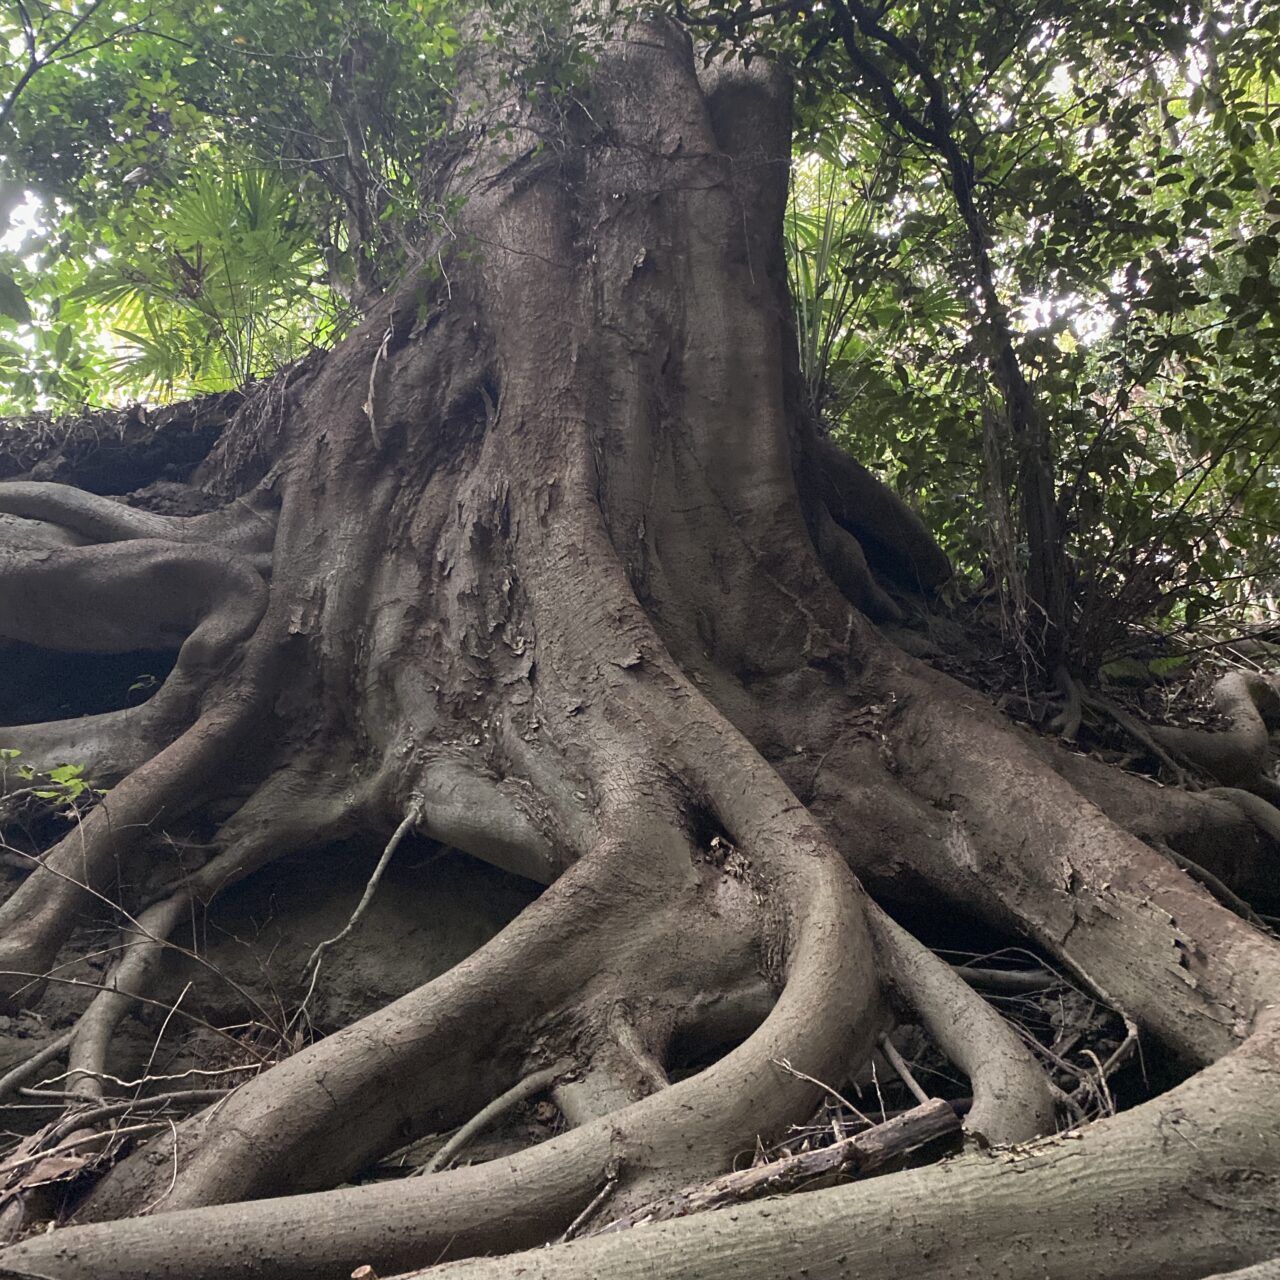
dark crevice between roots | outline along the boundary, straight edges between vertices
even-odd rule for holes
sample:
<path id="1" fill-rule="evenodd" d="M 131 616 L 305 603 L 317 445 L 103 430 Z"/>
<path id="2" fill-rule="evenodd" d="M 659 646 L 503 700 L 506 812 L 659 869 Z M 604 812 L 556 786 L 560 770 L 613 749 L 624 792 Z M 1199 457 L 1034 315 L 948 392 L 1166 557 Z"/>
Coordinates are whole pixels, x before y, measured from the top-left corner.
<path id="1" fill-rule="evenodd" d="M 1177 1085 L 1189 1076 L 1189 1068 L 1155 1041 L 1144 1041 L 1141 1053 L 1128 1050 L 1112 1064 L 1110 1060 L 1126 1042 L 1124 1017 L 1081 980 L 1052 959 L 1029 938 L 1003 932 L 954 908 L 946 912 L 894 902 L 892 917 L 971 984 L 1014 1027 L 1040 1061 L 1053 1087 L 1068 1098 L 1058 1097 L 1059 1125 L 1064 1127 L 1132 1107 Z M 969 1084 L 943 1057 L 906 1010 L 900 1030 L 908 1055 L 915 1054 L 922 1078 L 940 1097 L 959 1102 L 967 1096 Z M 900 1082 L 894 1080 L 892 1097 L 896 1106 L 912 1105 Z"/>
<path id="2" fill-rule="evenodd" d="M 198 1072 L 193 1084 L 227 1090 L 317 1038 L 333 1032 L 451 968 L 474 953 L 536 897 L 541 888 L 423 838 L 412 839 L 390 868 L 367 914 L 348 940 L 330 954 L 313 990 L 307 983 L 306 959 L 318 942 L 337 933 L 360 896 L 376 854 L 370 841 L 352 838 L 278 860 L 214 898 L 183 906 L 148 982 L 132 974 L 123 988 L 144 993 L 130 1011 L 121 1010 L 108 1026 L 109 1040 L 94 1090 L 104 1102 L 194 1086 L 184 1073 Z M 139 903 L 157 897 L 154 887 L 117 885 L 110 895 L 131 908 L 128 916 L 102 902 L 59 953 L 41 1024 L 19 1018 L 0 1031 L 0 1076 L 74 1027 L 80 1037 L 95 990 L 112 979 L 111 959 L 139 940 L 128 919 L 149 920 Z M 73 1215 L 102 1173 L 137 1140 L 126 1138 L 79 1170 L 65 1170 L 44 1187 L 12 1200 L 4 1234 Z M 19 1087 L 66 1091 L 71 1081 L 65 1049 L 0 1099 L 0 1126 L 27 1135 L 57 1116 L 57 1106 L 17 1092 Z M 564 1128 L 553 1108 L 530 1106 L 467 1154 L 467 1162 L 509 1154 L 550 1137 Z M 377 1181 L 410 1173 L 444 1141 L 438 1136 L 356 1174 L 355 1181 Z M 213 833 L 206 831 L 204 841 L 168 840 L 172 873 L 185 863 L 195 877 Z M 176 1119 L 214 1099 L 203 1098 L 164 1113 Z"/>
<path id="3" fill-rule="evenodd" d="M 0 643 L 0 665 L 6 673 L 0 688 L 0 726 L 45 723 L 120 710 L 140 705 L 158 690 L 175 666 L 178 650 L 139 650 L 120 653 L 73 653 L 57 651 L 15 641 Z M 4 727 L 0 727 L 0 747 L 4 746 Z"/>

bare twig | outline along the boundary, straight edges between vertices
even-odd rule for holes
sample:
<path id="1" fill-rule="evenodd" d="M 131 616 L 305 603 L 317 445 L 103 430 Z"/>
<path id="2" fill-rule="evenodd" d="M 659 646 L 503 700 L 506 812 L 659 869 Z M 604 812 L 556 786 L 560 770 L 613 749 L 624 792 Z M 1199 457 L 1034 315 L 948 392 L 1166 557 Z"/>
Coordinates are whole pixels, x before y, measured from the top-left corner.
<path id="1" fill-rule="evenodd" d="M 620 1165 L 612 1161 L 606 1171 L 606 1179 L 599 1190 L 588 1204 L 574 1219 L 560 1237 L 558 1243 L 564 1243 L 575 1238 L 589 1221 L 594 1218 L 603 1205 L 613 1193 L 618 1183 L 620 1175 Z"/>
<path id="2" fill-rule="evenodd" d="M 116 1129 L 103 1133 L 96 1132 L 75 1134 L 51 1148 L 33 1153 L 0 1165 L 0 1176 L 9 1176 L 55 1155 L 60 1155 L 92 1142 L 107 1141 L 126 1135 L 145 1131 L 150 1132 L 165 1126 L 159 1122 L 146 1122 Z"/>
<path id="3" fill-rule="evenodd" d="M 393 855 L 406 834 L 422 818 L 423 804 L 421 796 L 414 796 L 411 800 L 405 816 L 389 840 L 366 886 L 364 893 L 344 928 L 336 935 L 320 943 L 311 953 L 306 966 L 306 972 L 317 972 L 324 953 L 350 935 L 370 905 L 380 881 Z"/>
<path id="4" fill-rule="evenodd" d="M 832 1097 L 865 1124 L 874 1128 L 874 1122 L 846 1098 L 829 1085 L 793 1067 L 787 1059 L 772 1059 L 773 1064 L 791 1075 L 814 1085 Z"/>
<path id="5" fill-rule="evenodd" d="M 550 1088 L 571 1069 L 571 1064 L 560 1062 L 552 1066 L 527 1076 L 484 1107 L 455 1133 L 423 1168 L 414 1173 L 434 1173 L 447 1166 L 472 1139 L 508 1110 L 531 1097 Z"/>
<path id="6" fill-rule="evenodd" d="M 1061 984 L 1063 980 L 1046 969 L 1004 970 L 961 965 L 954 968 L 955 974 L 970 986 L 979 990 L 999 994 L 1026 994 L 1044 991 Z"/>
<path id="7" fill-rule="evenodd" d="M 908 1064 L 887 1036 L 881 1036 L 880 1047 L 884 1055 L 903 1083 L 922 1105 L 927 1103 L 931 1100 L 929 1095 L 915 1079 Z"/>

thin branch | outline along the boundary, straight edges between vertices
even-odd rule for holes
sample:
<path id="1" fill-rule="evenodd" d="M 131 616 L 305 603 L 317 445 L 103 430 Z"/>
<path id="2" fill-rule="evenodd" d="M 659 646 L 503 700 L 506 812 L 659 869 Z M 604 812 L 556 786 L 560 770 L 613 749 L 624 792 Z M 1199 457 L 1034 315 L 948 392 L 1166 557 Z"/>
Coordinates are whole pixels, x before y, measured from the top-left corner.
<path id="1" fill-rule="evenodd" d="M 430 1174 L 447 1167 L 469 1142 L 499 1117 L 515 1106 L 533 1096 L 552 1088 L 571 1068 L 571 1064 L 561 1061 L 550 1067 L 530 1074 L 488 1104 L 457 1131 L 418 1173 Z"/>
<path id="2" fill-rule="evenodd" d="M 600 1189 L 586 1206 L 574 1219 L 561 1236 L 558 1243 L 564 1243 L 573 1239 L 580 1233 L 585 1225 L 593 1219 L 617 1187 L 620 1176 L 620 1167 L 616 1162 L 612 1162 L 606 1171 L 606 1178 Z"/>
<path id="3" fill-rule="evenodd" d="M 381 878 L 396 850 L 406 834 L 422 818 L 423 806 L 422 797 L 414 796 L 411 800 L 405 816 L 389 840 L 366 886 L 364 893 L 344 928 L 336 935 L 320 943 L 312 952 L 307 963 L 305 972 L 317 971 L 324 953 L 351 934 L 371 903 Z"/>
<path id="4" fill-rule="evenodd" d="M 903 1083 L 922 1106 L 931 1101 L 930 1096 L 916 1080 L 908 1064 L 887 1036 L 882 1036 L 880 1040 L 880 1049 Z"/>
<path id="5" fill-rule="evenodd" d="M 7 1095 L 20 1087 L 43 1067 L 66 1051 L 71 1043 L 75 1031 L 69 1030 L 48 1043 L 28 1058 L 12 1068 L 0 1078 L 0 1100 L 4 1099 Z"/>

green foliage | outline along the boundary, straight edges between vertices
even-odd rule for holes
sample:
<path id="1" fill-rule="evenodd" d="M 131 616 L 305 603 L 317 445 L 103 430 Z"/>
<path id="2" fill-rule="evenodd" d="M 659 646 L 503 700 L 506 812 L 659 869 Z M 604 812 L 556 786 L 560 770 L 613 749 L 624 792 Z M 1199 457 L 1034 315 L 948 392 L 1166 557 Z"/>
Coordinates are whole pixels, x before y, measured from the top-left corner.
<path id="1" fill-rule="evenodd" d="M 59 5 L 0 6 L 0 41 L 22 55 L 0 70 L 0 413 L 66 407 L 127 394 L 214 389 L 269 371 L 315 344 L 333 341 L 348 320 L 418 261 L 418 244 L 447 217 L 432 201 L 431 157 L 440 149 L 460 35 L 449 0 L 420 0 L 393 7 L 371 0 L 331 5 L 305 0 L 256 0 L 228 7 L 208 0 L 125 0 L 109 7 L 90 0 L 67 0 Z"/>
<path id="2" fill-rule="evenodd" d="M 15 748 L 0 748 L 0 779 L 7 785 L 9 780 L 7 776 L 12 766 L 15 778 L 26 784 L 21 791 L 62 810 L 72 811 L 85 802 L 106 793 L 101 789 L 93 787 L 85 776 L 83 764 L 62 764 L 46 771 L 38 771 L 27 765 L 13 765 L 22 753 Z"/>
<path id="3" fill-rule="evenodd" d="M 344 318 L 329 290 L 316 284 L 322 258 L 294 194 L 280 176 L 262 168 L 238 171 L 199 173 L 182 189 L 154 193 L 151 217 L 136 226 L 149 232 L 144 242 L 118 246 L 110 259 L 91 268 L 85 281 L 68 295 L 72 301 L 89 303 L 112 322 L 111 333 L 125 341 L 125 351 L 106 362 L 113 386 L 158 391 L 166 396 L 239 385 L 287 364 L 340 329 Z"/>
<path id="4" fill-rule="evenodd" d="M 927 120 L 928 102 L 911 55 L 937 77 L 949 107 L 949 132 L 968 167 L 999 301 L 1011 319 L 1013 348 L 1051 439 L 1062 529 L 1073 575 L 1072 647 L 1081 665 L 1094 666 L 1130 642 L 1136 625 L 1177 631 L 1274 615 L 1280 560 L 1280 275 L 1277 265 L 1280 97 L 1280 22 L 1246 4 L 1218 10 L 1214 21 L 1156 8 L 1141 31 L 1102 8 L 985 3 L 963 9 L 896 5 L 876 13 L 910 48 L 900 59 L 874 38 L 863 42 L 868 58 L 892 78 L 897 101 Z M 995 427 L 1002 410 L 982 331 L 973 244 L 950 187 L 944 154 L 897 122 L 879 91 L 826 32 L 818 11 L 782 29 L 741 25 L 739 11 L 710 5 L 725 47 L 787 51 L 802 68 L 802 143 L 788 224 L 800 355 L 813 409 L 837 437 L 914 500 L 970 582 L 992 584 L 1004 570 L 995 544 L 1013 525 L 1016 456 Z M 985 497 L 987 519 L 974 520 L 977 497 Z M 830 327 L 815 344 L 814 315 Z"/>

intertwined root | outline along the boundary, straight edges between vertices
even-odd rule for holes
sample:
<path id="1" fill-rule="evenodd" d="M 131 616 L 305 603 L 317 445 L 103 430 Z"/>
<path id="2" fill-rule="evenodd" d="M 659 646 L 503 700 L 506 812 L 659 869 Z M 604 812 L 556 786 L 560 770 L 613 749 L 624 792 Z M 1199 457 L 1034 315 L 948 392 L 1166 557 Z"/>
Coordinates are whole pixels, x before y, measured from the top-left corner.
<path id="1" fill-rule="evenodd" d="M 179 1173 L 162 1205 L 168 1211 L 337 1180 L 418 1131 L 456 1122 L 530 1068 L 530 1052 L 578 1062 L 582 1071 L 616 1070 L 640 1054 L 660 1063 L 671 1036 L 688 1036 L 710 1021 L 721 1035 L 736 1016 L 727 1009 L 751 985 L 773 927 L 762 910 L 764 882 L 691 857 L 687 839 L 649 823 L 648 871 L 640 875 L 642 850 L 628 841 L 597 848 L 475 957 L 435 982 L 296 1056 L 239 1091 L 189 1128 L 195 1148 L 179 1147 Z M 315 1239 L 316 1213 L 333 1226 L 354 1260 L 370 1257 L 389 1270 L 441 1252 L 517 1246 L 569 1225 L 613 1168 L 618 1207 L 719 1170 L 761 1133 L 779 1129 L 812 1106 L 815 1088 L 799 1074 L 838 1078 L 868 1049 L 881 1024 L 869 948 L 852 882 L 834 855 L 795 871 L 783 992 L 762 1025 L 716 1066 L 510 1159 L 381 1188 L 182 1213 L 80 1229 L 61 1236 L 61 1274 L 107 1276 L 174 1256 L 174 1233 L 193 1223 L 178 1275 L 233 1275 L 245 1250 L 289 1260 L 290 1274 L 320 1276 L 333 1267 L 334 1241 Z M 134 1159 L 110 1177 L 91 1205 L 95 1213 L 120 1213 L 152 1199 L 171 1180 L 171 1165 Z M 651 871 L 663 845 L 678 856 L 660 877 Z M 30 1243 L 13 1252 L 11 1265 L 36 1265 Z"/>
<path id="2" fill-rule="evenodd" d="M 41 992 L 44 975 L 67 938 L 82 903 L 104 892 L 133 845 L 159 815 L 170 821 L 203 802 L 262 709 L 267 690 L 252 678 L 219 690 L 217 701 L 203 701 L 257 629 L 267 607 L 268 589 L 255 562 L 270 545 L 274 525 L 260 502 L 236 504 L 229 510 L 187 520 L 153 515 L 60 484 L 14 483 L 0 486 L 0 510 L 26 526 L 26 544 L 14 533 L 0 548 L 0 638 L 66 651 L 101 653 L 177 648 L 177 664 L 156 694 L 142 707 L 64 724 L 34 725 L 4 731 L 4 746 L 22 751 L 24 763 L 40 769 L 74 760 L 98 782 L 122 781 L 64 840 L 47 853 L 0 910 L 0 998 L 9 1005 L 29 1003 Z M 47 536 L 50 529 L 62 533 L 62 545 Z"/>
<path id="3" fill-rule="evenodd" d="M 887 1025 L 881 991 L 913 1009 L 974 1087 L 969 1129 L 990 1142 L 1025 1142 L 1052 1126 L 1053 1106 L 1042 1070 L 997 1016 L 940 963 L 861 895 L 837 854 L 768 764 L 684 677 L 626 593 L 589 601 L 605 620 L 591 695 L 606 712 L 580 730 L 614 770 L 596 779 L 596 839 L 540 900 L 488 945 L 450 973 L 266 1072 L 182 1127 L 164 1150 L 143 1150 L 110 1173 L 80 1215 L 89 1224 L 15 1246 L 4 1261 L 20 1269 L 103 1280 L 163 1265 L 173 1277 L 237 1277 L 247 1256 L 297 1277 L 329 1275 L 337 1260 L 392 1270 L 443 1257 L 539 1243 L 567 1228 L 590 1205 L 611 1218 L 725 1167 L 758 1138 L 806 1115 L 818 1081 L 846 1078 Z M 1252 973 L 1271 972 L 1274 956 L 1147 849 L 1128 843 L 994 721 L 975 714 L 928 673 L 886 663 L 900 703 L 879 730 L 912 790 L 950 797 L 952 834 L 916 871 L 970 909 L 1029 929 L 1120 1005 L 1186 1052 L 1208 1061 L 1248 1032 L 1262 1005 L 1254 986 L 1204 968 L 1189 999 L 1181 969 L 1211 952 L 1249 952 Z M 115 862 L 114 832 L 181 809 L 187 788 L 202 796 L 254 720 L 254 701 L 229 698 L 200 710 L 193 724 L 126 778 L 10 902 L 27 983 L 52 961 L 78 896 L 99 887 Z M 165 934 L 190 906 L 281 853 L 322 840 L 358 812 L 377 813 L 398 790 L 394 772 L 353 799 L 317 805 L 313 772 L 291 825 L 283 820 L 295 779 L 278 774 L 223 829 L 220 854 L 141 917 L 134 945 L 73 1034 L 72 1085 L 91 1092 L 107 1068 L 113 1030 L 164 954 Z M 506 1160 L 384 1186 L 322 1191 L 417 1135 L 457 1125 L 530 1074 L 568 1063 L 579 1077 L 556 1085 L 572 1130 Z M 425 829 L 549 880 L 566 861 L 490 781 L 455 764 L 431 764 L 414 783 Z M 243 644 L 264 608 L 256 589 L 227 591 L 203 616 L 174 595 L 192 652 L 178 679 L 211 679 L 221 654 Z M 227 566 L 235 557 L 143 541 L 49 553 L 55 569 L 71 555 L 150 585 L 169 563 Z M 662 1064 L 673 1039 L 713 1022 L 747 1038 L 711 1068 L 669 1085 Z M 1108 1138 L 1131 1160 L 1179 1103 Z M 1134 932 L 1171 947 L 1170 962 L 1131 963 Z M 779 994 L 758 1028 L 762 972 Z M 646 720 L 656 693 L 668 706 L 656 738 Z M 1270 1040 L 1254 1037 L 1241 1052 L 1269 1062 Z M 868 1214 L 884 1213 L 885 1192 L 866 1190 Z M 700 825 L 720 829 L 709 857 Z M 1204 1003 L 1235 1020 L 1204 1022 Z M 1274 1155 L 1265 1143 L 1254 1154 L 1263 1169 Z"/>
<path id="4" fill-rule="evenodd" d="M 980 1154 L 870 1181 L 648 1226 L 503 1258 L 463 1262 L 412 1274 L 450 1280 L 591 1280 L 608 1274 L 662 1280 L 719 1280 L 799 1273 L 821 1280 L 908 1275 L 940 1280 L 971 1273 L 1034 1280 L 1198 1280 L 1215 1269 L 1273 1258 L 1280 1248 L 1280 1218 L 1275 1208 L 1280 1182 L 1280 1135 L 1273 1121 L 1278 1039 L 1274 1025 L 1259 1030 L 1247 1045 L 1164 1096 L 1087 1129 L 1018 1150 Z"/>
<path id="5" fill-rule="evenodd" d="M 461 1255 L 546 1243 L 590 1211 L 609 1218 L 729 1166 L 740 1152 L 810 1114 L 819 1086 L 847 1078 L 901 1005 L 911 1006 L 973 1083 L 971 1130 L 989 1140 L 1030 1138 L 1051 1118 L 1040 1070 L 985 1007 L 865 899 L 848 866 L 929 910 L 937 903 L 1036 939 L 1137 1025 L 1206 1070 L 1174 1093 L 1069 1140 L 764 1206 L 602 1236 L 532 1259 L 467 1263 L 478 1274 L 761 1276 L 809 1267 L 812 1275 L 950 1272 L 955 1247 L 974 1272 L 1024 1278 L 1100 1275 L 1090 1229 L 1146 1214 L 1133 1273 L 1175 1277 L 1206 1261 L 1220 1210 L 1244 1244 L 1214 1254 L 1214 1266 L 1271 1254 L 1277 1139 L 1262 1113 L 1279 1078 L 1270 1023 L 1280 970 L 1275 948 L 1150 849 L 1125 836 L 973 695 L 901 659 L 847 602 L 891 616 L 896 607 L 871 574 L 926 587 L 946 575 L 945 561 L 901 503 L 789 422 L 780 222 L 790 113 L 782 78 L 761 68 L 699 77 L 685 38 L 663 23 L 627 31 L 593 69 L 600 98 L 556 166 L 510 165 L 512 144 L 543 154 L 536 109 L 512 107 L 516 137 L 468 161 L 463 233 L 486 245 L 439 285 L 391 296 L 297 391 L 270 436 L 279 520 L 260 502 L 183 524 L 38 485 L 0 491 L 0 602 L 35 643 L 181 644 L 175 675 L 145 708 L 74 728 L 118 785 L 4 907 L 11 980 L 30 995 L 84 897 L 102 889 L 138 833 L 238 784 L 257 792 L 222 830 L 213 862 L 143 916 L 144 934 L 74 1034 L 73 1079 L 98 1080 L 118 1017 L 146 981 L 176 915 L 276 854 L 354 826 L 386 833 L 420 812 L 422 832 L 552 886 L 504 931 L 451 972 L 288 1059 L 112 1170 L 73 1227 L 11 1247 L 0 1266 L 53 1279 L 328 1277 L 368 1263 L 383 1273 Z M 549 1069 L 572 1129 L 509 1158 L 390 1183 L 327 1191 L 417 1135 L 462 1125 L 519 1084 Z M 699 1036 L 737 1046 L 690 1079 L 667 1082 L 672 1040 Z M 25 742 L 66 747 L 68 729 L 37 726 Z M 828 829 L 797 799 L 826 788 Z M 306 759 L 300 791 L 271 770 Z"/>

